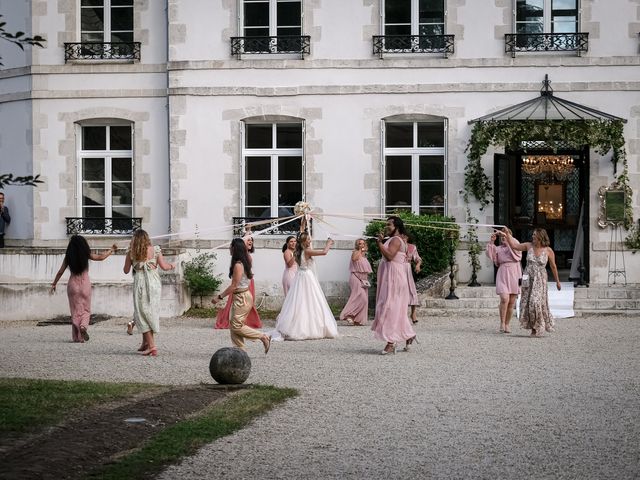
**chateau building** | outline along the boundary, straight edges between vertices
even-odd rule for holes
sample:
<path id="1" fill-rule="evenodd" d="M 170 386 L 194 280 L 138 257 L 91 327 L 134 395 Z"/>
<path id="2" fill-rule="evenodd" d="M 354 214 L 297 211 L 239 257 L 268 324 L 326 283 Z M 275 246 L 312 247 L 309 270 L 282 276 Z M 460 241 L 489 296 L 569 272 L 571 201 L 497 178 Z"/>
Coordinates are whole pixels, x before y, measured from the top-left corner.
<path id="1" fill-rule="evenodd" d="M 46 37 L 45 47 L 21 50 L 5 42 L 0 47 L 0 173 L 39 175 L 44 182 L 37 187 L 7 187 L 4 191 L 13 217 L 0 258 L 0 284 L 15 313 L 34 316 L 33 295 L 49 286 L 71 233 L 87 234 L 92 246 L 127 245 L 130 232 L 139 226 L 184 257 L 222 245 L 248 221 L 289 216 L 298 200 L 306 200 L 327 221 L 313 223 L 316 241 L 331 235 L 338 240 L 337 248 L 319 262 L 319 278 L 328 296 L 344 294 L 348 278 L 348 256 L 354 239 L 363 232 L 368 216 L 398 210 L 451 215 L 463 223 L 468 216 L 464 196 L 469 139 L 477 122 L 622 122 L 633 220 L 638 221 L 640 182 L 640 1 L 629 0 L 0 0 L 7 30 Z M 579 273 L 591 286 L 610 282 L 612 245 L 628 234 L 609 225 L 600 187 L 611 187 L 624 168 L 595 145 L 544 141 L 534 135 L 513 145 L 491 145 L 480 161 L 492 185 L 492 202 L 485 208 L 471 195 L 470 210 L 481 224 L 509 225 L 521 241 L 528 241 L 535 226 L 548 229 L 564 280 Z M 255 272 L 258 295 L 281 296 L 281 246 L 291 224 L 256 236 Z M 128 281 L 118 260 L 91 266 L 95 285 L 123 298 L 120 314 L 129 312 Z M 465 283 L 472 276 L 464 241 L 457 252 L 458 280 Z M 640 283 L 637 257 L 626 253 L 625 281 L 630 285 Z M 493 283 L 493 268 L 483 256 L 478 280 Z M 166 314 L 181 312 L 186 302 L 177 292 L 175 305 L 165 307 Z M 218 250 L 217 269 L 225 274 L 228 258 L 225 250 Z M 104 299 L 93 311 L 113 312 L 114 300 Z M 65 300 L 58 297 L 50 308 L 65 312 Z M 479 228 L 480 243 L 488 241 L 490 229 Z"/>

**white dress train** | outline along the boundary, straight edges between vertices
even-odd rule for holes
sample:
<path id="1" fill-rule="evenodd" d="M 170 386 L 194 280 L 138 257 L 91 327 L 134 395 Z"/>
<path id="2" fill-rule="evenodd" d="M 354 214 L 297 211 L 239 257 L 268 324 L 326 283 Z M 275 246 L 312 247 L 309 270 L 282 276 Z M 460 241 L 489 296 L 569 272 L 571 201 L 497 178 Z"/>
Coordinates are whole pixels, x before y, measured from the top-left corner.
<path id="1" fill-rule="evenodd" d="M 276 327 L 273 336 L 273 340 L 300 340 L 334 338 L 338 336 L 337 324 L 318 281 L 315 271 L 315 264 L 313 257 L 306 259 L 303 253 L 298 271 L 286 296 L 280 313 L 277 318 Z"/>

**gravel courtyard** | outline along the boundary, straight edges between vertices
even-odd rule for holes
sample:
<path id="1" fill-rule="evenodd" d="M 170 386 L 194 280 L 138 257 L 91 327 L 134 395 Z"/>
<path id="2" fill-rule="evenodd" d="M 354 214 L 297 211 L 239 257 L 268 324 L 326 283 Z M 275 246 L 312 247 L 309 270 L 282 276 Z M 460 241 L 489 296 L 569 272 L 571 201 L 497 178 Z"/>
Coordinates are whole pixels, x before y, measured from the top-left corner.
<path id="1" fill-rule="evenodd" d="M 237 478 L 404 478 L 595 478 L 639 478 L 640 470 L 640 319 L 623 316 L 592 316 L 558 320 L 556 333 L 539 340 L 513 325 L 511 336 L 497 333 L 497 320 L 482 318 L 423 318 L 417 327 L 419 343 L 409 353 L 381 356 L 382 343 L 374 340 L 368 328 L 340 326 L 340 339 L 275 343 L 266 357 L 259 343 L 248 345 L 253 367 L 249 382 L 298 388 L 302 394 L 243 430 L 206 446 L 197 455 L 163 472 L 162 479 Z M 210 320 L 172 319 L 162 321 L 158 358 L 142 357 L 134 353 L 141 338 L 124 334 L 126 319 L 112 319 L 90 327 L 91 340 L 85 344 L 72 344 L 70 325 L 37 326 L 28 322 L 0 324 L 0 375 L 6 377 L 134 381 L 168 384 L 214 383 L 207 370 L 213 351 L 230 344 L 227 331 L 212 330 Z"/>

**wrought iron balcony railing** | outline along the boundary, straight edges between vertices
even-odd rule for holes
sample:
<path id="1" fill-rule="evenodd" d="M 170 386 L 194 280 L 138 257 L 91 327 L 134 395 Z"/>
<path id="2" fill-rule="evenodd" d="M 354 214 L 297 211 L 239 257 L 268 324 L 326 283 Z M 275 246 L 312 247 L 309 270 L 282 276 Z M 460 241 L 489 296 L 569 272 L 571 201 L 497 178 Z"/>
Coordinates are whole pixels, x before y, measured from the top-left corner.
<path id="1" fill-rule="evenodd" d="M 85 234 L 108 235 L 130 235 L 136 230 L 142 227 L 142 218 L 138 217 L 128 218 L 114 218 L 80 217 L 66 217 L 67 227 L 67 234 Z"/>
<path id="2" fill-rule="evenodd" d="M 249 229 L 253 231 L 261 231 L 276 226 L 267 233 L 270 235 L 296 235 L 300 230 L 300 219 L 298 219 L 291 221 L 279 228 L 277 220 L 272 223 L 270 223 L 259 225 L 251 225 L 252 222 L 262 222 L 268 220 L 275 220 L 275 218 L 263 217 L 233 217 L 232 221 L 235 226 L 233 232 L 233 236 L 241 236 Z M 309 230 L 312 231 L 312 220 L 309 221 Z"/>
<path id="3" fill-rule="evenodd" d="M 310 54 L 310 36 L 265 36 L 263 37 L 231 37 L 231 54 L 241 59 L 242 54 L 299 54 L 301 59 Z"/>
<path id="4" fill-rule="evenodd" d="M 532 33 L 528 34 L 505 34 L 505 53 L 511 53 L 514 58 L 517 52 L 540 52 L 553 51 L 557 52 L 568 51 L 575 51 L 579 56 L 588 50 L 588 33 Z"/>
<path id="5" fill-rule="evenodd" d="M 378 55 L 381 59 L 385 53 L 441 53 L 445 58 L 454 53 L 454 35 L 386 35 L 384 36 L 373 36 L 373 53 Z"/>
<path id="6" fill-rule="evenodd" d="M 85 42 L 83 43 L 65 43 L 65 62 L 72 60 L 140 60 L 141 56 L 141 42 Z"/>

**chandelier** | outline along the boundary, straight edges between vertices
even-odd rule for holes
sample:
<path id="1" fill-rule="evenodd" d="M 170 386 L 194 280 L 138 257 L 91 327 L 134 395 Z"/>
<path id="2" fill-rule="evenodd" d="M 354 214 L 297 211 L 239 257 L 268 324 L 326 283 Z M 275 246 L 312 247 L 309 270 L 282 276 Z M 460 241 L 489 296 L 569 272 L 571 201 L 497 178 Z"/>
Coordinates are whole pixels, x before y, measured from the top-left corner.
<path id="1" fill-rule="evenodd" d="M 522 157 L 522 170 L 526 173 L 533 176 L 548 175 L 552 176 L 560 180 L 566 179 L 574 170 L 574 160 L 572 156 L 568 155 L 531 155 Z"/>

